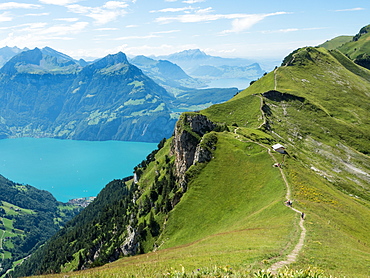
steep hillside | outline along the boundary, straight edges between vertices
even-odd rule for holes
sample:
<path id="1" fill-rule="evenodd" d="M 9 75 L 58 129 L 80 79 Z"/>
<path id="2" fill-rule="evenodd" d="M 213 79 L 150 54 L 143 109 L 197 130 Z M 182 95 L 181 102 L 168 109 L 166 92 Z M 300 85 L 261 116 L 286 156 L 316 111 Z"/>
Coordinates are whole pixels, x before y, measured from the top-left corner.
<path id="1" fill-rule="evenodd" d="M 313 268 L 338 277 L 368 277 L 368 261 L 370 250 L 370 166 L 369 151 L 370 71 L 355 64 L 339 51 L 308 47 L 296 50 L 284 60 L 283 65 L 260 79 L 229 101 L 196 113 L 183 113 L 175 127 L 174 136 L 135 169 L 134 183 L 127 181 L 126 187 L 131 188 L 130 207 L 125 210 L 126 202 L 119 203 L 120 209 L 107 206 L 100 213 L 120 211 L 119 216 L 113 218 L 121 224 L 103 224 L 100 220 L 90 223 L 97 233 L 86 240 L 86 234 L 64 241 L 65 237 L 56 238 L 49 243 L 50 249 L 38 251 L 46 258 L 62 262 L 45 270 L 42 259 L 34 255 L 18 269 L 19 273 L 37 273 L 36 268 L 48 273 L 88 267 L 108 262 L 122 256 L 144 253 L 145 254 L 122 259 L 102 267 L 83 272 L 67 273 L 71 277 L 133 277 L 208 277 L 213 276 L 272 277 L 265 273 L 253 274 L 261 269 L 275 273 L 286 266 L 295 269 Z M 82 245 L 63 254 L 60 248 L 53 249 L 53 244 L 59 240 L 66 246 L 78 246 L 79 242 L 91 241 L 97 249 Z M 281 153 L 271 149 L 278 143 L 286 147 Z M 288 198 L 293 202 L 292 206 L 283 205 Z M 84 211 L 89 215 L 94 210 L 92 206 Z M 307 275 L 298 277 L 320 277 Z M 108 240 L 113 237 L 120 240 Z"/>
<path id="2" fill-rule="evenodd" d="M 331 50 L 333 49 L 337 49 L 343 53 L 351 59 L 357 64 L 369 69 L 370 69 L 370 44 L 369 40 L 370 36 L 370 24 L 360 29 L 359 33 L 352 37 L 350 40 L 348 36 L 341 36 L 333 39 L 321 45 L 326 48 Z"/>
<path id="3" fill-rule="evenodd" d="M 67 205 L 59 202 L 48 192 L 40 190 L 28 185 L 16 184 L 0 175 L 0 276 L 21 262 L 26 258 L 57 231 L 69 220 L 73 218 L 80 210 L 78 206 Z"/>

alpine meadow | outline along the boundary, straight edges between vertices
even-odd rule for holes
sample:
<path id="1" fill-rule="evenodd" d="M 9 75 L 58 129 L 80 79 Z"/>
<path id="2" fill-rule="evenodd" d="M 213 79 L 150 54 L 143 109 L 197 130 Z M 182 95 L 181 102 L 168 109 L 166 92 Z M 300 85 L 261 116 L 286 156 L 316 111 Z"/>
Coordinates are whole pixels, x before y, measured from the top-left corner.
<path id="1" fill-rule="evenodd" d="M 133 176 L 110 182 L 92 202 L 53 236 L 4 277 L 19 277 L 35 275 L 39 277 L 275 277 L 370 277 L 370 62 L 370 25 L 364 27 L 354 36 L 341 36 L 316 47 L 301 47 L 285 57 L 280 66 L 256 80 L 246 89 L 237 93 L 229 100 L 198 111 L 188 111 L 180 115 L 170 138 L 161 140 L 157 148 L 133 169 Z M 124 56 L 124 67 L 131 67 Z"/>

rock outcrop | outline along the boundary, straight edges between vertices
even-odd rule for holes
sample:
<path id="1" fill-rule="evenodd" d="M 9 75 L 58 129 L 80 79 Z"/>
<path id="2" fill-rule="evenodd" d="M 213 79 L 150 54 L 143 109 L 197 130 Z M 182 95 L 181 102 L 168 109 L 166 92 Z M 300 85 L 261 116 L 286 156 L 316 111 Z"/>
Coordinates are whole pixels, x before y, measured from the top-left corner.
<path id="1" fill-rule="evenodd" d="M 205 162 L 210 160 L 213 157 L 208 148 L 206 148 L 201 144 L 203 136 L 207 133 L 215 129 L 216 125 L 203 115 L 195 113 L 184 113 L 180 118 L 176 125 L 175 129 L 173 142 L 170 154 L 175 156 L 175 174 L 182 188 L 186 186 L 185 173 L 189 168 L 189 167 L 197 162 Z"/>
<path id="2" fill-rule="evenodd" d="M 136 255 L 138 248 L 138 236 L 135 229 L 129 225 L 127 227 L 127 235 L 124 242 L 121 247 L 122 254 L 125 256 L 129 256 Z"/>

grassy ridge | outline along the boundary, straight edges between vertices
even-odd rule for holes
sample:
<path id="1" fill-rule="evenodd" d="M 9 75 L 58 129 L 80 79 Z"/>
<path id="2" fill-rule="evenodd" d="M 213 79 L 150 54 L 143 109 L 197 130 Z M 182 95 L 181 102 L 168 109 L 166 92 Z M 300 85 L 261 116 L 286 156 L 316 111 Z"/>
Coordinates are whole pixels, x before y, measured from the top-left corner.
<path id="1" fill-rule="evenodd" d="M 323 47 L 330 50 L 333 50 L 338 48 L 344 44 L 351 41 L 353 37 L 351 36 L 339 36 L 334 38 L 330 40 L 329 40 L 319 46 L 322 47 Z"/>
<path id="2" fill-rule="evenodd" d="M 370 138 L 370 131 L 368 127 L 370 123 L 370 100 L 367 94 L 370 90 L 370 83 L 342 66 L 328 51 L 322 48 L 318 49 L 314 48 L 306 48 L 297 53 L 295 57 L 294 66 L 281 67 L 277 72 L 277 90 L 281 92 L 288 93 L 303 97 L 308 101 L 302 104 L 302 110 L 306 106 L 310 113 L 316 113 L 318 117 L 310 117 L 309 121 L 322 121 L 318 125 L 324 127 L 320 130 L 318 126 L 311 128 L 310 132 L 315 132 L 319 138 L 318 133 L 322 133 L 322 129 L 331 129 L 331 136 L 336 137 L 336 140 L 344 140 L 361 152 L 366 153 L 370 152 L 368 141 Z M 302 117 L 303 122 L 299 122 L 303 130 L 310 127 Z M 368 76 L 370 71 L 364 69 Z M 353 63 L 353 67 L 358 67 Z M 294 122 L 294 118 L 289 120 Z"/>
<path id="3" fill-rule="evenodd" d="M 368 55 L 370 52 L 370 46 L 369 42 L 370 32 L 369 34 L 370 29 L 370 25 L 364 27 L 360 30 L 359 34 L 356 35 L 352 41 L 346 43 L 339 47 L 338 48 L 341 52 L 347 54 L 351 59 L 355 59 L 361 55 L 366 54 Z"/>
<path id="4" fill-rule="evenodd" d="M 79 273 L 67 274 L 73 277 L 211 277 L 215 276 L 249 277 L 260 268 L 266 269 L 275 262 L 285 259 L 299 239 L 298 215 L 283 205 L 286 188 L 278 168 L 271 167 L 274 162 L 265 148 L 249 140 L 265 143 L 267 147 L 276 142 L 284 144 L 289 154 L 282 165 L 292 191 L 293 206 L 306 213 L 305 226 L 308 232 L 303 247 L 296 262 L 289 266 L 295 269 L 318 268 L 338 277 L 368 277 L 370 249 L 370 200 L 369 175 L 370 171 L 369 146 L 370 103 L 368 94 L 370 90 L 369 71 L 360 68 L 338 52 L 331 52 L 322 48 L 303 48 L 292 54 L 286 65 L 268 74 L 226 103 L 213 106 L 201 112 L 213 121 L 227 124 L 230 131 L 214 133 L 218 138 L 212 161 L 204 165 L 193 165 L 190 169 L 193 178 L 188 185 L 188 190 L 163 223 L 163 231 L 157 242 L 160 248 L 155 252 L 123 259 L 103 267 Z M 169 144 L 156 155 L 156 160 L 149 165 L 141 180 L 142 185 L 150 187 L 155 176 L 162 177 L 161 166 L 166 160 Z M 217 268 L 212 273 L 197 276 L 198 272 Z M 283 156 L 274 152 L 275 158 L 281 161 Z M 266 123 L 263 130 L 258 129 L 265 119 Z M 228 272 L 239 273 L 232 276 Z"/>
<path id="5" fill-rule="evenodd" d="M 214 159 L 202 170 L 198 178 L 189 184 L 189 189 L 175 209 L 171 212 L 162 238 L 164 242 L 159 251 L 121 260 L 101 269 L 105 275 L 117 275 L 121 272 L 140 277 L 150 277 L 159 276 L 172 269 L 181 271 L 183 267 L 188 271 L 227 265 L 237 271 L 255 270 L 277 260 L 281 255 L 285 254 L 293 248 L 293 242 L 297 235 L 297 216 L 283 205 L 286 188 L 277 168 L 272 167 L 273 161 L 265 149 L 254 143 L 241 142 L 231 133 L 220 133 Z M 92 275 L 100 275 L 100 269 L 92 270 Z M 81 275 L 76 273 L 70 275 L 75 276 Z M 225 174 L 220 176 L 220 170 Z"/>

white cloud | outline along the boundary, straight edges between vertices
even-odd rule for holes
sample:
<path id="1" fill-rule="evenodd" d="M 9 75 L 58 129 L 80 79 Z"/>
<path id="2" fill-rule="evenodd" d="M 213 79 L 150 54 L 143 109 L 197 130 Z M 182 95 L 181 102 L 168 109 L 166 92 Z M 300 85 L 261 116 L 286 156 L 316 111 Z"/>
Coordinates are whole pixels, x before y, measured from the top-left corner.
<path id="1" fill-rule="evenodd" d="M 12 2 L 8 2 L 6 3 L 0 3 L 0 10 L 16 9 L 20 8 L 29 9 L 35 9 L 43 7 L 41 5 L 31 4 L 22 3 Z"/>
<path id="2" fill-rule="evenodd" d="M 183 3 L 192 4 L 198 3 L 205 2 L 205 0 L 186 0 L 184 1 L 183 2 Z"/>
<path id="3" fill-rule="evenodd" d="M 119 9 L 119 8 L 123 9 L 128 7 L 128 4 L 124 3 L 126 2 L 116 1 L 110 1 L 106 2 L 103 6 L 103 8 L 110 9 Z"/>
<path id="4" fill-rule="evenodd" d="M 46 4 L 58 5 L 63 6 L 70 4 L 76 3 L 82 0 L 39 0 L 39 2 Z"/>
<path id="5" fill-rule="evenodd" d="M 297 28 L 287 28 L 287 29 L 272 30 L 264 31 L 260 32 L 264 34 L 279 33 L 286 33 L 298 31 L 300 30 Z"/>
<path id="6" fill-rule="evenodd" d="M 60 21 L 71 22 L 75 22 L 79 20 L 78 18 L 57 18 L 53 20 Z"/>
<path id="7" fill-rule="evenodd" d="M 89 24 L 88 22 L 76 22 L 76 23 L 69 25 L 64 24 L 60 25 L 57 25 L 46 28 L 39 31 L 40 34 L 51 34 L 54 36 L 63 36 L 73 34 L 77 34 L 84 30 Z"/>
<path id="8" fill-rule="evenodd" d="M 129 5 L 127 3 L 120 1 L 107 1 L 103 6 L 99 7 L 93 7 L 83 6 L 78 4 L 68 5 L 67 7 L 70 11 L 74 13 L 81 14 L 94 19 L 96 24 L 102 25 L 115 20 L 119 17 L 123 16 L 127 14 L 126 9 Z"/>
<path id="9" fill-rule="evenodd" d="M 153 32 L 153 34 L 168 34 L 173 33 L 180 32 L 180 30 L 170 30 L 166 31 L 161 31 Z"/>
<path id="10" fill-rule="evenodd" d="M 167 24 L 173 22 L 190 23 L 207 22 L 214 21 L 222 19 L 232 19 L 232 29 L 223 31 L 222 34 L 233 33 L 238 33 L 250 28 L 257 23 L 261 21 L 267 17 L 277 15 L 287 14 L 287 12 L 280 12 L 264 14 L 214 14 L 212 7 L 207 8 L 203 9 L 198 8 L 194 12 L 190 13 L 190 12 L 184 14 L 173 16 L 164 16 L 156 18 L 154 21 L 163 24 Z M 159 11 L 180 11 L 180 9 L 165 9 Z M 192 10 L 194 8 L 188 7 Z M 194 1 L 190 0 L 188 1 Z"/>
<path id="11" fill-rule="evenodd" d="M 228 33 L 233 32 L 238 33 L 247 29 L 248 29 L 257 23 L 262 20 L 267 16 L 265 15 L 259 15 L 255 14 L 257 15 L 249 15 L 243 18 L 239 18 L 232 21 L 232 28 L 231 30 L 227 30 L 224 32 Z"/>
<path id="12" fill-rule="evenodd" d="M 125 40 L 142 39 L 160 38 L 161 38 L 163 34 L 170 34 L 178 32 L 180 32 L 180 30 L 169 30 L 165 31 L 161 31 L 153 32 L 148 35 L 138 36 L 140 35 L 134 36 L 128 36 L 116 38 L 113 40 Z"/>
<path id="13" fill-rule="evenodd" d="M 263 34 L 282 33 L 285 33 L 301 31 L 319 30 L 326 29 L 326 27 L 315 27 L 313 28 L 291 28 L 275 30 L 268 30 L 260 32 Z"/>
<path id="14" fill-rule="evenodd" d="M 167 8 L 159 10 L 154 10 L 150 11 L 150 13 L 161 12 L 179 12 L 183 11 L 194 10 L 194 8 L 190 7 L 185 7 L 181 8 Z"/>
<path id="15" fill-rule="evenodd" d="M 35 13 L 31 14 L 25 14 L 25 16 L 47 16 L 51 14 L 49 13 Z"/>
<path id="16" fill-rule="evenodd" d="M 231 33 L 239 33 L 246 30 L 250 28 L 267 17 L 276 15 L 280 15 L 287 14 L 286 12 L 275 12 L 277 13 L 261 14 L 253 14 L 245 15 L 239 18 L 234 19 L 232 22 L 232 27 L 230 30 L 226 30 L 221 33 L 225 33 L 223 34 Z"/>
<path id="17" fill-rule="evenodd" d="M 5 13 L 0 14 L 0 22 L 12 21 L 13 18 L 10 16 L 8 12 L 3 12 Z"/>
<path id="18" fill-rule="evenodd" d="M 140 36 L 129 36 L 116 38 L 113 40 L 125 40 L 140 39 L 144 39 L 157 38 L 160 36 L 153 34 L 148 34 L 150 35 Z"/>
<path id="19" fill-rule="evenodd" d="M 75 35 L 80 33 L 85 30 L 89 23 L 87 22 L 77 22 L 73 24 L 62 24 L 50 26 L 48 23 L 42 22 L 37 22 L 35 23 L 30 23 L 13 26 L 6 28 L 9 32 L 5 38 L 0 41 L 0 45 L 5 45 L 23 47 L 28 47 L 30 48 L 43 45 L 47 45 L 52 40 L 71 40 L 75 39 L 70 35 Z"/>
<path id="20" fill-rule="evenodd" d="M 159 23 L 165 24 L 177 21 L 179 22 L 186 23 L 195 23 L 199 22 L 212 21 L 227 18 L 236 18 L 242 16 L 240 15 L 232 15 L 212 14 L 209 13 L 212 11 L 212 8 L 208 8 L 204 9 L 199 9 L 197 10 L 193 13 L 184 14 L 176 16 L 170 17 L 159 17 L 154 20 Z"/>
<path id="21" fill-rule="evenodd" d="M 16 26 L 11 27 L 14 29 L 18 29 L 18 31 L 23 32 L 28 32 L 39 31 L 40 28 L 43 28 L 47 26 L 47 23 L 43 22 L 34 22 L 36 23 L 31 23 L 23 24 Z"/>
<path id="22" fill-rule="evenodd" d="M 339 12 L 352 11 L 357 11 L 366 10 L 363 8 L 358 7 L 358 8 L 345 9 L 335 10 L 335 12 Z"/>
<path id="23" fill-rule="evenodd" d="M 116 31 L 120 29 L 117 28 L 98 28 L 94 30 L 101 31 Z"/>
<path id="24" fill-rule="evenodd" d="M 161 55 L 168 55 L 169 53 L 173 53 L 178 52 L 189 49 L 195 49 L 199 48 L 199 46 L 195 44 L 169 45 L 171 44 L 152 45 L 154 44 L 146 45 L 140 44 L 142 45 L 136 46 L 128 46 L 126 45 L 120 49 L 120 50 L 129 55 L 148 55 L 146 56 L 154 55 L 158 56 Z"/>

